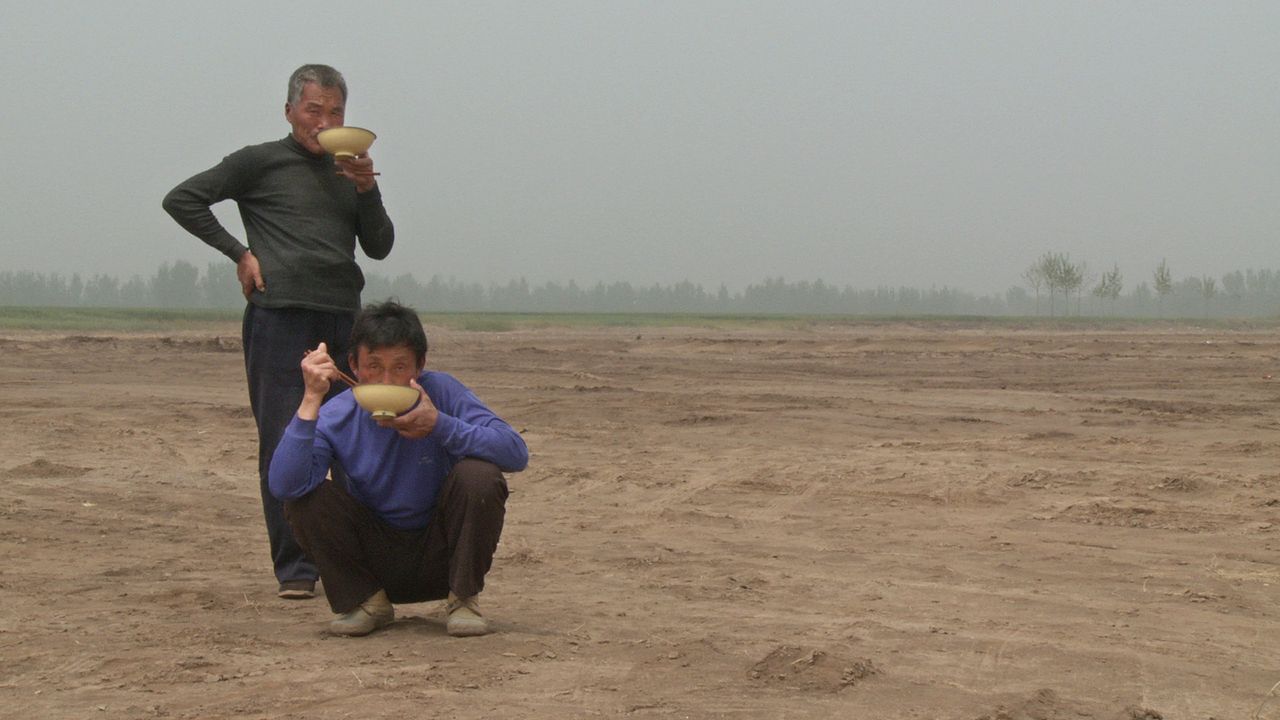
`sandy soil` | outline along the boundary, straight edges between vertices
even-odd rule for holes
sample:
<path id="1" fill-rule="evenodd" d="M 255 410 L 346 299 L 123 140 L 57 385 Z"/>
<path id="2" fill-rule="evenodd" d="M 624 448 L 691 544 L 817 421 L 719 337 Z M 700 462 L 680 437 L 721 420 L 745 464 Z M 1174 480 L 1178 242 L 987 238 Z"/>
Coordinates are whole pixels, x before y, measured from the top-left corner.
<path id="1" fill-rule="evenodd" d="M 1278 423 L 1280 342 L 1271 332 L 1182 328 L 1094 331 L 899 324 L 734 329 L 676 328 L 541 329 L 483 333 L 432 328 L 431 365 L 457 375 L 524 434 L 534 456 L 529 470 L 513 477 L 506 530 L 484 600 L 497 634 L 472 640 L 447 637 L 437 604 L 400 606 L 398 623 L 365 639 L 326 638 L 327 604 L 275 599 L 257 496 L 254 441 L 235 329 L 167 335 L 4 332 L 0 385 L 0 717 L 133 718 L 611 717 L 1076 719 L 1235 718 L 1280 718 L 1280 698 L 1264 699 L 1280 677 Z"/>

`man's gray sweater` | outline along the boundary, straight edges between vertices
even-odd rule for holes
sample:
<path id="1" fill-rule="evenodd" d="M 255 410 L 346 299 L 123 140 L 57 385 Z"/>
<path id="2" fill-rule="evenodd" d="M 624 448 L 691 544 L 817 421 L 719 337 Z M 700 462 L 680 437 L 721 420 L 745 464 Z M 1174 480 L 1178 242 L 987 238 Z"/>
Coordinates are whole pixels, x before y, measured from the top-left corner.
<path id="1" fill-rule="evenodd" d="M 249 146 L 230 154 L 218 165 L 179 184 L 164 198 L 163 207 L 182 227 L 237 263 L 247 249 L 258 259 L 266 290 L 254 291 L 249 301 L 266 308 L 296 307 L 343 312 L 358 310 L 364 278 L 354 259 L 356 240 L 368 258 L 381 259 L 388 255 L 394 243 L 394 230 L 376 186 L 367 193 L 357 193 L 351 181 L 340 176 L 331 156 L 314 156 L 290 136 L 282 140 Z M 248 241 L 248 249 L 222 226 L 209 206 L 226 199 L 237 202 Z"/>

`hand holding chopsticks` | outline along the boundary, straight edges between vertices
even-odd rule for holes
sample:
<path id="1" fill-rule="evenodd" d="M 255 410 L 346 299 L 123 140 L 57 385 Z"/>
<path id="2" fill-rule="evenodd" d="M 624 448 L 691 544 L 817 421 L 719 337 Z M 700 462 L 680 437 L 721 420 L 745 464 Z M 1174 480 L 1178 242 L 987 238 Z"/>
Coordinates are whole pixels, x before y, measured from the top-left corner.
<path id="1" fill-rule="evenodd" d="M 317 363 L 312 363 L 313 367 L 318 364 L 317 370 L 329 370 L 331 375 L 336 375 L 337 378 L 353 388 L 359 384 L 359 381 L 342 371 L 337 365 L 335 361 L 327 355 L 327 348 L 325 343 L 320 343 L 316 349 L 304 352 L 304 361 L 311 357 L 313 353 L 324 353 L 325 357 Z M 304 381 L 308 379 L 310 375 L 305 368 L 306 363 L 304 362 Z M 322 367 L 327 364 L 331 366 L 327 368 Z M 332 378 L 324 378 L 328 380 Z"/>

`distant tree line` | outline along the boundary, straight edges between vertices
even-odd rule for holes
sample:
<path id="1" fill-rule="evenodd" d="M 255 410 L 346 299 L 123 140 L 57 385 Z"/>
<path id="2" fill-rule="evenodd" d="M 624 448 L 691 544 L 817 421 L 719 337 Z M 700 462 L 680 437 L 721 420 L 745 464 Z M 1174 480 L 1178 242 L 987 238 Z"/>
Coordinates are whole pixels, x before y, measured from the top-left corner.
<path id="1" fill-rule="evenodd" d="M 686 280 L 670 285 L 636 285 L 623 281 L 580 286 L 573 280 L 532 285 L 525 278 L 487 285 L 436 275 L 424 282 L 408 274 L 391 277 L 368 273 L 363 297 L 367 300 L 394 297 L 425 312 L 460 312 L 473 311 L 642 313 L 861 315 L 1079 316 L 1170 317 L 1263 317 L 1280 313 L 1280 272 L 1269 270 L 1234 271 L 1219 278 L 1190 276 L 1177 281 L 1163 259 L 1154 269 L 1150 278 L 1128 288 L 1118 266 L 1098 273 L 1062 254 L 1046 253 L 1023 274 L 1024 284 L 997 295 L 980 295 L 949 287 L 883 287 L 859 289 L 816 281 L 769 278 L 732 293 L 723 284 L 712 291 Z M 210 263 L 203 271 L 186 261 L 163 263 L 149 279 L 135 275 L 124 281 L 105 274 L 90 275 L 0 271 L 0 306 L 239 308 L 244 302 L 232 268 L 225 262 Z"/>
<path id="2" fill-rule="evenodd" d="M 1034 294 L 1035 314 L 1143 317 L 1255 317 L 1276 315 L 1280 310 L 1280 273 L 1270 270 L 1235 271 L 1216 278 L 1206 275 L 1186 277 L 1179 281 L 1175 280 L 1166 260 L 1162 258 L 1152 271 L 1151 281 L 1141 280 L 1126 295 L 1123 275 L 1117 265 L 1100 273 L 1093 273 L 1086 263 L 1073 263 L 1067 254 L 1045 253 L 1023 273 L 1023 280 Z M 1021 292 L 1023 288 L 1012 288 L 1006 296 L 1010 308 L 1022 305 L 1013 296 Z M 1046 297 L 1042 303 L 1042 290 Z"/>
<path id="3" fill-rule="evenodd" d="M 227 262 L 210 263 L 203 275 L 195 265 L 183 261 L 162 264 L 149 279 L 136 275 L 122 282 L 114 276 L 102 274 L 89 276 L 13 271 L 0 272 L 0 306 L 44 306 L 213 308 L 244 305 L 234 270 Z"/>

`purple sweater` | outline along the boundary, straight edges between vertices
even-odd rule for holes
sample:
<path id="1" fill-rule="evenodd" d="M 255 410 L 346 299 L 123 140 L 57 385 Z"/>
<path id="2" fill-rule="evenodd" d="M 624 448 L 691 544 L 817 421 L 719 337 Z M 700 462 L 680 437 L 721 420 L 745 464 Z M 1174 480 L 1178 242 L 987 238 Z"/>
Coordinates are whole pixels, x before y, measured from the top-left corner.
<path id="1" fill-rule="evenodd" d="M 305 421 L 294 416 L 274 453 L 269 470 L 269 486 L 273 495 L 283 501 L 301 498 L 322 484 L 333 460 L 339 461 L 351 480 L 349 489 L 353 496 L 389 524 L 400 529 L 419 529 L 427 527 L 442 483 L 458 460 L 468 456 L 493 462 L 505 472 L 518 472 L 527 466 L 529 452 L 519 433 L 485 406 L 466 386 L 445 372 L 423 372 L 417 380 L 440 413 L 433 433 L 417 441 L 401 437 L 395 430 L 379 427 L 368 412 L 359 407 L 349 389 L 324 403 L 316 421 Z"/>

